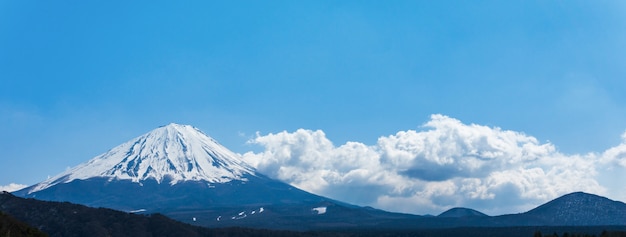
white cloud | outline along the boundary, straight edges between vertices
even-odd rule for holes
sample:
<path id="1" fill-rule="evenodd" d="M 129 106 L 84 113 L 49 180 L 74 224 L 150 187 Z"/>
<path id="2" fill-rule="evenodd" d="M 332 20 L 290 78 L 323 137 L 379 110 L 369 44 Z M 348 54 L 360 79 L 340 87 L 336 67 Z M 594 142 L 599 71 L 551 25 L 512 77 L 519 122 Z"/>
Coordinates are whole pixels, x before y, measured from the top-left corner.
<path id="1" fill-rule="evenodd" d="M 0 192 L 2 191 L 13 192 L 27 187 L 27 185 L 11 183 L 9 184 L 4 186 L 0 186 Z"/>
<path id="2" fill-rule="evenodd" d="M 604 152 L 601 157 L 601 161 L 604 163 L 615 164 L 621 166 L 621 167 L 626 168 L 626 133 L 625 131 L 622 135 L 622 143 L 619 145 L 609 149 Z"/>
<path id="3" fill-rule="evenodd" d="M 499 214 L 526 211 L 530 208 L 569 192 L 582 191 L 605 195 L 609 190 L 597 181 L 601 170 L 626 168 L 626 132 L 623 143 L 601 154 L 567 155 L 558 152 L 553 144 L 538 142 L 536 138 L 518 132 L 472 124 L 467 125 L 458 120 L 441 115 L 432 115 L 431 120 L 424 124 L 421 130 L 400 131 L 394 135 L 380 137 L 375 145 L 370 146 L 357 142 L 350 142 L 336 147 L 320 129 L 316 131 L 301 129 L 291 133 L 285 131 L 276 134 L 258 135 L 249 142 L 264 146 L 264 151 L 257 153 L 249 152 L 243 155 L 245 160 L 267 175 L 284 181 L 308 191 L 340 200 L 389 210 L 421 214 L 436 214 L 449 208 L 459 206 L 474 208 L 489 214 Z"/>

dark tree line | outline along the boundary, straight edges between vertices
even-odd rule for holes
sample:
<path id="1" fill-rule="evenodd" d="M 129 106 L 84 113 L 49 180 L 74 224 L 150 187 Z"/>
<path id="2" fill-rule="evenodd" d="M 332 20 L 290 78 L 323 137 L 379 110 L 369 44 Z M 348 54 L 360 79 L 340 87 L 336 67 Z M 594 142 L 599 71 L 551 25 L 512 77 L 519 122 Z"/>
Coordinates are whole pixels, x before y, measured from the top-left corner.
<path id="1" fill-rule="evenodd" d="M 37 229 L 17 220 L 10 216 L 0 211 L 0 237 L 43 237 L 47 235 Z"/>
<path id="2" fill-rule="evenodd" d="M 541 231 L 537 231 L 534 233 L 534 237 L 597 237 L 597 235 L 593 234 L 581 234 L 564 232 L 562 235 L 559 235 L 555 232 L 551 234 L 542 234 Z M 626 231 L 609 231 L 603 230 L 599 235 L 599 237 L 626 237 Z"/>

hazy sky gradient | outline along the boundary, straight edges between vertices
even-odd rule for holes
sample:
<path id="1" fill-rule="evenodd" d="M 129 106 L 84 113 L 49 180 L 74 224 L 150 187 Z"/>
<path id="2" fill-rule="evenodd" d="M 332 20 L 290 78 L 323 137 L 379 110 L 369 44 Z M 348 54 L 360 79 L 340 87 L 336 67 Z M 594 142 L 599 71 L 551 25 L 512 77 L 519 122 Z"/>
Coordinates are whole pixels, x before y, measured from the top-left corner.
<path id="1" fill-rule="evenodd" d="M 262 151 L 268 147 L 245 142 L 270 133 L 295 132 L 299 129 L 319 130 L 338 147 L 352 140 L 372 147 L 383 137 L 394 135 L 401 131 L 425 129 L 421 126 L 431 120 L 431 114 L 441 114 L 468 124 L 476 124 L 519 132 L 536 138 L 540 144 L 552 144 L 560 155 L 573 156 L 604 152 L 623 143 L 620 136 L 626 129 L 626 6 L 623 1 L 240 1 L 236 2 L 194 1 L 179 3 L 147 1 L 64 2 L 0 1 L 0 132 L 1 160 L 0 185 L 36 183 L 100 154 L 121 143 L 169 122 L 195 125 L 235 152 Z"/>

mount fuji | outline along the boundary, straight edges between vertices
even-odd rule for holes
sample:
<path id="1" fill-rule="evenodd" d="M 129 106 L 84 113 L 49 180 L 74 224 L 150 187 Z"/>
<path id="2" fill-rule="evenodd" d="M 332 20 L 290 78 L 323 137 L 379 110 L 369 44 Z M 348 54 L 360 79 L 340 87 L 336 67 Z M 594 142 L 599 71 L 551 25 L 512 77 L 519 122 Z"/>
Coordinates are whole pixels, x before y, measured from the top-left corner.
<path id="1" fill-rule="evenodd" d="M 207 183 L 225 183 L 233 181 L 247 181 L 247 176 L 255 176 L 255 170 L 246 164 L 235 154 L 221 145 L 216 141 L 192 126 L 173 124 L 163 126 L 114 148 L 105 153 L 34 186 L 28 189 L 28 193 L 35 193 L 61 183 L 67 183 L 77 180 L 86 180 L 92 178 L 106 178 L 110 181 L 117 180 L 127 180 L 138 184 L 150 180 L 160 183 L 164 182 L 174 185 L 180 182 L 191 181 L 203 181 Z"/>
<path id="2" fill-rule="evenodd" d="M 12 193 L 17 196 L 50 201 L 63 201 L 81 204 L 93 207 L 105 207 L 130 212 L 161 213 L 181 221 L 209 227 L 238 226 L 298 229 L 331 225 L 336 226 L 352 226 L 383 217 L 405 217 L 409 215 L 390 213 L 374 209 L 355 206 L 312 194 L 282 182 L 268 178 L 244 162 L 239 155 L 232 152 L 196 128 L 172 123 L 158 128 L 118 146 L 90 160 L 42 182 Z"/>

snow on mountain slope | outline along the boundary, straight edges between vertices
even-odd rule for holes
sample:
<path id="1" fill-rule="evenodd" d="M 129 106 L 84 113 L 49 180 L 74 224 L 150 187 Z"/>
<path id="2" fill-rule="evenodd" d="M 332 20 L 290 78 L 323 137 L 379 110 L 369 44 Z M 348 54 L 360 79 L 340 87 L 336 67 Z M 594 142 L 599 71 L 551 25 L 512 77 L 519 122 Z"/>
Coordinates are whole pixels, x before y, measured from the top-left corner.
<path id="1" fill-rule="evenodd" d="M 246 180 L 245 175 L 255 175 L 255 170 L 241 160 L 239 156 L 221 145 L 216 141 L 196 128 L 188 125 L 181 125 L 172 123 L 156 129 L 116 147 L 103 154 L 36 185 L 28 193 L 39 191 L 60 183 L 68 183 L 77 179 L 83 180 L 96 177 L 104 177 L 109 179 L 130 180 L 137 182 L 149 179 L 153 179 L 160 183 L 165 180 L 169 181 L 172 186 L 181 181 L 206 181 L 210 183 L 223 183 L 235 180 Z"/>

